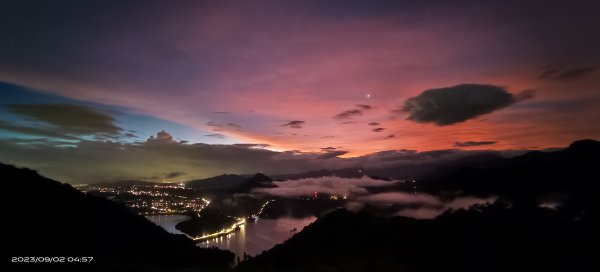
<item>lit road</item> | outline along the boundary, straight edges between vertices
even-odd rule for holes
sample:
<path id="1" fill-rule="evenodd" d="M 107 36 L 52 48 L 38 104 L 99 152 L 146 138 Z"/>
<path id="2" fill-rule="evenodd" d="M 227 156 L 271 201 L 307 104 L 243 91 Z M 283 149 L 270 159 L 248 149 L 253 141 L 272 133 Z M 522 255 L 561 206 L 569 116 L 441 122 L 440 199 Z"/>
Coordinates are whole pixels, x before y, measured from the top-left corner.
<path id="1" fill-rule="evenodd" d="M 235 232 L 237 228 L 245 224 L 246 224 L 247 220 L 246 218 L 236 218 L 236 222 L 228 228 L 222 230 L 218 232 L 212 233 L 205 235 L 197 237 L 194 237 L 193 240 L 196 241 L 200 242 L 214 238 L 215 238 Z M 264 209 L 269 203 L 271 201 L 266 201 L 261 207 L 258 213 L 252 215 L 251 217 L 256 218 L 258 218 L 259 215 L 263 213 Z"/>

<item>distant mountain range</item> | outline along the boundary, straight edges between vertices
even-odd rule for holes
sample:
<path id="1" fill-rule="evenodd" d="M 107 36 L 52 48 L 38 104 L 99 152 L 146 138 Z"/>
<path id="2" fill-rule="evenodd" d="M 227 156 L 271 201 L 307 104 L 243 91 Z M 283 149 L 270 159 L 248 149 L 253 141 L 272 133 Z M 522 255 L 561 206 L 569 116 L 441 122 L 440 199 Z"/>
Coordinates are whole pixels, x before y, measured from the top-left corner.
<path id="1" fill-rule="evenodd" d="M 234 259 L 231 252 L 214 249 L 201 249 L 192 241 L 183 235 L 173 235 L 141 216 L 132 213 L 122 205 L 108 200 L 84 194 L 70 186 L 42 177 L 32 170 L 16 168 L 8 165 L 0 164 L 0 175 L 2 179 L 4 216 L 11 219 L 4 224 L 3 235 L 4 254 L 16 256 L 50 257 L 54 256 L 73 257 L 89 256 L 94 258 L 93 265 L 82 266 L 82 269 L 99 268 L 110 270 L 123 269 L 144 270 L 158 267 L 169 268 L 224 269 Z M 29 264 L 20 264 L 24 267 Z"/>
<path id="2" fill-rule="evenodd" d="M 293 174 L 272 175 L 268 176 L 274 181 L 291 180 L 329 176 L 333 176 L 345 178 L 359 178 L 363 176 L 368 176 L 373 178 L 390 180 L 399 179 L 414 179 L 427 181 L 428 185 L 427 189 L 437 188 L 452 189 L 450 183 L 454 184 L 459 187 L 466 184 L 459 185 L 455 181 L 447 182 L 451 179 L 457 179 L 460 173 L 465 174 L 466 172 L 481 171 L 481 169 L 497 169 L 505 165 L 511 165 L 533 163 L 537 157 L 550 157 L 540 159 L 557 161 L 553 164 L 562 164 L 564 159 L 568 167 L 577 167 L 577 165 L 569 162 L 568 154 L 572 154 L 574 149 L 579 149 L 579 156 L 593 156 L 592 152 L 596 152 L 598 142 L 593 140 L 581 140 L 573 143 L 570 147 L 563 150 L 551 152 L 534 151 L 512 158 L 507 158 L 495 153 L 478 153 L 444 161 L 426 162 L 413 165 L 367 168 L 360 167 L 329 170 L 325 169 Z M 231 190 L 242 185 L 254 175 L 224 174 L 208 178 L 187 181 L 183 183 L 189 188 L 195 188 L 209 190 Z M 119 186 L 165 184 L 156 182 L 129 180 L 112 182 L 98 183 L 93 185 L 106 187 Z M 577 164 L 583 165 L 589 159 L 585 158 L 583 162 Z"/>
<path id="3" fill-rule="evenodd" d="M 420 163 L 418 166 L 413 165 L 375 168 L 370 168 L 358 167 L 338 169 L 324 169 L 292 174 L 269 175 L 269 178 L 275 181 L 294 180 L 310 178 L 330 177 L 353 178 L 360 178 L 364 176 L 368 176 L 372 178 L 389 180 L 400 179 L 419 179 L 437 177 L 442 177 L 467 165 L 473 165 L 480 166 L 491 165 L 506 158 L 495 154 L 474 154 L 452 160 L 441 162 Z M 242 185 L 246 181 L 254 176 L 253 174 L 222 174 L 222 175 L 201 179 L 190 180 L 182 182 L 189 188 L 193 188 L 209 190 L 230 190 Z M 142 185 L 165 184 L 165 183 L 145 181 L 127 180 L 121 181 L 97 183 L 91 185 L 103 187 Z"/>
<path id="4" fill-rule="evenodd" d="M 217 189 L 228 189 L 233 188 L 239 186 L 252 176 L 250 175 L 244 175 L 226 174 L 213 177 L 204 179 L 193 180 L 185 182 L 186 187 L 193 188 L 197 188 L 210 190 Z"/>
<path id="5" fill-rule="evenodd" d="M 156 185 L 176 185 L 176 183 L 153 182 L 150 181 L 134 180 L 118 180 L 120 181 L 110 182 L 105 182 L 90 184 L 97 187 L 101 187 L 108 188 L 120 186 L 132 186 L 143 185 L 147 186 Z"/>
<path id="6" fill-rule="evenodd" d="M 597 174 L 595 165 L 599 163 L 600 149 L 600 142 L 592 140 L 582 140 L 572 143 L 569 147 L 562 150 L 549 152 L 535 151 L 511 158 L 507 158 L 493 154 L 476 154 L 438 164 L 413 166 L 418 169 L 404 169 L 409 167 L 394 167 L 378 169 L 352 168 L 333 170 L 325 169 L 297 174 L 273 175 L 270 179 L 277 181 L 292 179 L 316 178 L 326 176 L 335 176 L 345 178 L 359 178 L 366 175 L 378 179 L 392 179 L 402 177 L 411 177 L 418 180 L 419 191 L 434 193 L 439 193 L 445 191 L 460 191 L 464 194 L 468 194 L 481 196 L 500 195 L 511 198 L 560 193 L 567 191 L 572 192 L 584 193 L 592 186 L 597 186 L 596 182 L 591 181 L 589 177 Z M 216 177 L 188 182 L 187 186 L 210 189 L 231 189 L 247 186 L 243 184 L 252 176 L 248 175 L 222 175 Z"/>
<path id="7" fill-rule="evenodd" d="M 256 174 L 250 178 L 245 180 L 237 189 L 236 187 L 236 192 L 241 193 L 247 193 L 251 191 L 252 189 L 261 188 L 272 188 L 277 186 L 273 183 L 273 179 L 261 173 Z"/>
<path id="8" fill-rule="evenodd" d="M 359 178 L 366 176 L 377 179 L 393 180 L 400 179 L 418 179 L 438 177 L 442 177 L 459 169 L 465 166 L 485 166 L 492 165 L 506 159 L 498 154 L 473 154 L 451 160 L 422 163 L 415 165 L 370 168 L 356 167 L 337 169 L 324 169 L 292 174 L 269 175 L 270 178 L 275 181 L 294 180 L 311 178 L 330 177 L 353 178 Z M 250 174 L 246 175 L 224 174 L 219 176 L 203 179 L 189 181 L 185 182 L 187 187 L 209 189 L 223 189 L 232 188 L 240 185 L 253 175 Z"/>
<path id="9" fill-rule="evenodd" d="M 222 191 L 230 193 L 247 193 L 254 188 L 266 188 L 275 187 L 271 178 L 261 173 L 258 173 L 254 175 L 242 175 L 226 174 L 205 179 L 195 180 L 189 181 L 185 183 L 187 188 L 195 188 L 213 191 Z"/>
<path id="10" fill-rule="evenodd" d="M 295 174 L 275 175 L 272 176 L 274 180 L 293 180 L 309 178 L 315 178 L 327 176 L 334 176 L 344 178 L 359 178 L 365 176 L 377 179 L 393 180 L 420 179 L 438 177 L 442 177 L 466 165 L 483 166 L 494 164 L 505 159 L 503 156 L 495 153 L 484 153 L 480 154 L 474 154 L 443 161 L 437 160 L 415 164 L 399 165 L 383 167 L 369 167 L 371 168 L 359 167 L 347 168 L 330 170 L 324 169 Z"/>
<path id="11" fill-rule="evenodd" d="M 441 193 L 445 191 L 459 191 L 466 195 L 475 195 L 482 196 L 497 195 L 515 201 L 533 201 L 545 197 L 575 197 L 581 199 L 588 199 L 591 192 L 598 192 L 599 186 L 600 142 L 592 140 L 582 140 L 572 143 L 567 149 L 551 152 L 533 151 L 517 157 L 498 160 L 491 164 L 480 165 L 472 164 L 466 164 L 447 175 L 423 180 L 419 182 L 420 190 L 432 193 Z"/>
<path id="12" fill-rule="evenodd" d="M 278 181 L 285 180 L 292 180 L 310 178 L 316 178 L 326 176 L 335 176 L 345 178 L 359 178 L 367 174 L 365 168 L 344 168 L 346 169 L 330 170 L 324 169 L 295 174 L 275 175 L 274 174 L 273 179 Z"/>

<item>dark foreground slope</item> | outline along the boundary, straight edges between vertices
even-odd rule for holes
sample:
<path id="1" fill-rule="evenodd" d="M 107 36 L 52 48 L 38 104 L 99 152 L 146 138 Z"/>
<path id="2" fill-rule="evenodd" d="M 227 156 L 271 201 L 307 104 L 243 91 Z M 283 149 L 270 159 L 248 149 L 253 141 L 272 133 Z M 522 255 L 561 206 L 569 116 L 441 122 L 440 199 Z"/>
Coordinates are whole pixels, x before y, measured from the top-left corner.
<path id="1" fill-rule="evenodd" d="M 226 268 L 233 259 L 232 253 L 215 249 L 200 249 L 190 240 L 182 235 L 172 235 L 142 217 L 132 213 L 122 206 L 108 200 L 86 195 L 68 185 L 45 178 L 33 171 L 0 164 L 0 172 L 2 191 L 2 198 L 4 203 L 2 241 L 6 263 L 11 256 L 52 257 L 76 257 L 89 256 L 94 257 L 93 263 L 82 267 L 82 269 L 99 268 L 111 270 L 116 269 L 150 270 L 168 268 L 184 268 L 189 267 L 217 270 Z"/>
<path id="2" fill-rule="evenodd" d="M 289 240 L 258 256 L 242 263 L 236 268 L 240 271 L 464 271 L 598 271 L 598 260 L 593 249 L 598 243 L 595 225 L 589 218 L 577 221 L 559 212 L 533 207 L 507 208 L 498 204 L 471 210 L 445 214 L 433 220 L 420 220 L 398 217 L 388 219 L 372 217 L 365 213 L 354 214 L 340 209 L 320 219 Z"/>

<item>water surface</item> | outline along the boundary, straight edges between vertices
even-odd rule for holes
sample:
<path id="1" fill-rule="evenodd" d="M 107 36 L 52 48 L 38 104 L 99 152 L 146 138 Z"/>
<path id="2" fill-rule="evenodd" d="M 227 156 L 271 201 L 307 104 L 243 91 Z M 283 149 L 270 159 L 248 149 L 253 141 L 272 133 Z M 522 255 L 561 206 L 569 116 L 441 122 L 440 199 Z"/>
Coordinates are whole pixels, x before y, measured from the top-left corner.
<path id="1" fill-rule="evenodd" d="M 184 215 L 149 215 L 151 216 L 146 216 L 147 219 L 159 226 L 163 228 L 167 231 L 174 234 L 185 234 L 175 228 L 176 224 L 180 222 L 188 220 L 191 217 Z"/>
<path id="2" fill-rule="evenodd" d="M 290 218 L 268 219 L 259 219 L 254 222 L 249 222 L 241 227 L 240 231 L 224 236 L 197 244 L 202 247 L 210 247 L 215 246 L 219 248 L 229 250 L 242 259 L 245 253 L 251 256 L 255 256 L 266 250 L 270 249 L 277 244 L 282 243 L 311 223 L 315 221 L 315 217 L 301 218 L 303 219 Z"/>

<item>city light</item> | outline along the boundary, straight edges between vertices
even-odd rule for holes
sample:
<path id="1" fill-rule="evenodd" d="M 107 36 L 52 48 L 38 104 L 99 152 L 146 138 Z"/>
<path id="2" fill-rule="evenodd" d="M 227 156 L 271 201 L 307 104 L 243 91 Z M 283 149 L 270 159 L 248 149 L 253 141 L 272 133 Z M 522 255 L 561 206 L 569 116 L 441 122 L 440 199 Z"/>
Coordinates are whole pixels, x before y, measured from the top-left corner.
<path id="1" fill-rule="evenodd" d="M 220 231 L 201 236 L 193 238 L 194 241 L 198 241 L 200 242 L 214 238 L 218 238 L 224 236 L 224 235 L 228 235 L 236 231 L 241 227 L 247 223 L 247 219 L 246 218 L 242 218 L 236 217 L 236 222 L 229 227 Z M 264 209 L 272 200 L 271 201 L 267 201 L 264 203 L 256 214 L 251 215 L 252 218 L 257 219 L 263 213 Z"/>
<path id="2" fill-rule="evenodd" d="M 97 194 L 97 193 L 109 195 L 113 199 L 123 203 L 139 214 L 143 215 L 164 214 L 181 214 L 192 211 L 199 215 L 204 208 L 210 204 L 210 201 L 204 198 L 192 197 L 196 193 L 189 193 L 191 189 L 186 188 L 181 184 L 152 184 L 150 185 L 127 185 L 105 186 L 90 185 L 86 186 L 79 186 L 78 189 L 86 193 Z"/>

